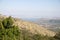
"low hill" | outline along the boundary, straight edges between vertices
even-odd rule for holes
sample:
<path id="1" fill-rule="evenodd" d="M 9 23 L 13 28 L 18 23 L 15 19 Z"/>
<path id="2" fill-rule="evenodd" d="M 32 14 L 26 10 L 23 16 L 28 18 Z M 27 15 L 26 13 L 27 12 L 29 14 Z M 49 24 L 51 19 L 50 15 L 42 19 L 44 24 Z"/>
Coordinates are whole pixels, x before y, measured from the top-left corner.
<path id="1" fill-rule="evenodd" d="M 56 35 L 56 33 L 52 31 L 48 30 L 45 28 L 37 24 L 30 22 L 22 20 L 18 18 L 13 18 L 14 20 L 14 25 L 18 26 L 20 29 L 25 29 L 29 31 L 34 34 L 38 34 L 38 33 L 42 35 L 44 35 L 51 36 L 52 37 Z M 7 17 L 5 16 L 0 16 L 2 19 Z"/>
<path id="2" fill-rule="evenodd" d="M 34 23 L 44 26 L 46 28 L 55 32 L 58 32 L 60 29 L 60 18 L 40 18 L 39 20 L 39 18 L 35 20 Z"/>

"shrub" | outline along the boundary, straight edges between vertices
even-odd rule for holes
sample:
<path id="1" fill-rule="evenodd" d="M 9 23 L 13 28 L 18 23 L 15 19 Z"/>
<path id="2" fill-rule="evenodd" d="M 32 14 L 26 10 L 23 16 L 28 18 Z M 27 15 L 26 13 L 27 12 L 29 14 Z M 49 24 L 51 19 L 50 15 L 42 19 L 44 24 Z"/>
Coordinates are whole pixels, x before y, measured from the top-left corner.
<path id="1" fill-rule="evenodd" d="M 7 18 L 2 21 L 0 21 L 0 40 L 20 40 L 19 35 L 20 37 L 20 32 L 19 28 L 13 25 L 13 22 L 12 17 L 9 17 Z"/>

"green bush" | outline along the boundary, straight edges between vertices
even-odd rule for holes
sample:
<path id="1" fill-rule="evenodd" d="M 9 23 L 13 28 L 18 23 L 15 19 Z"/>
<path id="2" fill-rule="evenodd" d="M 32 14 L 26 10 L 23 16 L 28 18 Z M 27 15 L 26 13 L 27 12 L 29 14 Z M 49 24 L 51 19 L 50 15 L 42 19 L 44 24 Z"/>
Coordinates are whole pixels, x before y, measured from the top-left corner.
<path id="1" fill-rule="evenodd" d="M 12 27 L 13 21 L 12 17 L 11 16 L 7 18 L 2 21 L 4 27 L 7 28 Z"/>
<path id="2" fill-rule="evenodd" d="M 13 22 L 12 17 L 9 17 L 7 18 L 2 21 L 0 21 L 0 40 L 20 40 L 19 35 L 20 37 L 20 32 L 19 28 L 13 25 Z"/>

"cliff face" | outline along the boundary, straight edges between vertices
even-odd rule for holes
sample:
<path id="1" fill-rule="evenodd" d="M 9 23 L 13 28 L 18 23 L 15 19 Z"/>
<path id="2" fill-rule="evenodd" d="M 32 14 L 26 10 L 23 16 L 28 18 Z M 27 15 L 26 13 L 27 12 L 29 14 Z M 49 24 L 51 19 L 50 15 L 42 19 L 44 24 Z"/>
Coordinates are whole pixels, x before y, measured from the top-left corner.
<path id="1" fill-rule="evenodd" d="M 35 24 L 31 22 L 24 21 L 20 19 L 16 18 L 12 18 L 14 19 L 14 25 L 18 26 L 20 29 L 25 29 L 29 31 L 34 34 L 40 33 L 38 34 L 50 36 L 52 37 L 55 36 L 56 33 L 46 29 L 46 28 L 43 27 L 39 25 Z M 6 18 L 6 16 L 0 16 L 0 18 Z"/>

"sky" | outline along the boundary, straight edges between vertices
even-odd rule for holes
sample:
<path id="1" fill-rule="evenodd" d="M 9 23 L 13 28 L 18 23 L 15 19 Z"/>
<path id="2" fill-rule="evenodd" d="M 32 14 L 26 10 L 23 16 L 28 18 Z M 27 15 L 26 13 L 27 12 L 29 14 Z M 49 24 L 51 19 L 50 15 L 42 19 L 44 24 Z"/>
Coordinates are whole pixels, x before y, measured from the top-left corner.
<path id="1" fill-rule="evenodd" d="M 0 14 L 11 16 L 15 17 L 24 18 L 49 18 L 56 17 L 60 17 L 60 0 L 0 0 Z"/>

